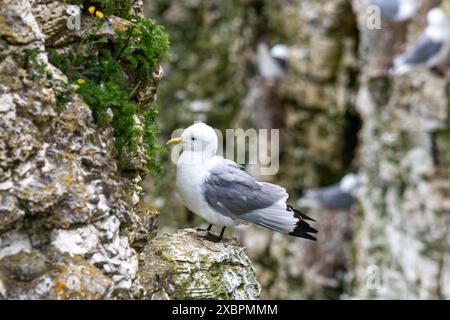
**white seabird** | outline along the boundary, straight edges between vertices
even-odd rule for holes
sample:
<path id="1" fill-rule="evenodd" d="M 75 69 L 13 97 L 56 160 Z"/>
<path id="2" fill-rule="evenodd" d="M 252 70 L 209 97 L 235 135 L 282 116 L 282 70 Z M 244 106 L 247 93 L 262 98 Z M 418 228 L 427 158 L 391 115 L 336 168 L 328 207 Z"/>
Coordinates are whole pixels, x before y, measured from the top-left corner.
<path id="1" fill-rule="evenodd" d="M 412 18 L 416 13 L 419 6 L 420 2 L 419 0 L 367 0 L 367 5 L 372 6 L 378 7 L 378 8 L 382 17 L 386 18 L 392 21 L 399 22 L 408 20 Z"/>
<path id="2" fill-rule="evenodd" d="M 278 44 L 269 49 L 266 43 L 260 42 L 257 46 L 256 59 L 256 63 L 259 74 L 271 85 L 275 84 L 284 78 L 286 72 L 288 53 L 288 47 L 282 44 Z"/>
<path id="3" fill-rule="evenodd" d="M 305 220 L 315 221 L 286 203 L 288 196 L 285 189 L 277 185 L 258 181 L 244 171 L 243 167 L 216 154 L 218 146 L 218 139 L 213 129 L 204 123 L 196 123 L 186 129 L 180 137 L 169 140 L 166 144 L 181 144 L 183 149 L 177 163 L 177 174 L 176 183 L 178 191 L 186 207 L 210 223 L 207 232 L 207 239 L 214 241 L 221 241 L 226 227 L 236 225 L 242 222 L 250 222 L 278 232 L 312 240 L 317 239 L 309 233 L 317 233 Z M 210 233 L 213 224 L 222 227 L 221 233 L 218 237 Z"/>
<path id="4" fill-rule="evenodd" d="M 329 209 L 342 210 L 349 210 L 353 204 L 359 188 L 361 177 L 353 172 L 344 176 L 339 183 L 326 187 L 307 190 L 304 194 L 302 198 L 299 199 L 298 204 Z"/>
<path id="5" fill-rule="evenodd" d="M 414 47 L 396 58 L 391 73 L 398 75 L 404 74 L 410 71 L 415 67 L 419 65 L 423 65 L 429 68 L 435 67 L 445 60 L 448 56 L 450 51 L 450 21 L 444 11 L 438 8 L 431 9 L 427 16 L 427 27 L 415 44 Z"/>

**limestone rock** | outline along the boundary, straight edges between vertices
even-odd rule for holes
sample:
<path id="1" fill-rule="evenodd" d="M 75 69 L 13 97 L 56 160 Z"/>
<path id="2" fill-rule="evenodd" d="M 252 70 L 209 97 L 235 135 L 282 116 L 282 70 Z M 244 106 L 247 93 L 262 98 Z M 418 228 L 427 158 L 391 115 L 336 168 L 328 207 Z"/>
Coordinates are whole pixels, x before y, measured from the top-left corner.
<path id="1" fill-rule="evenodd" d="M 41 1 L 35 2 L 6 0 L 0 4 L 0 200 L 0 294 L 1 298 L 34 299 L 101 299 L 115 297 L 125 290 L 130 298 L 133 294 L 131 289 L 138 267 L 137 254 L 129 242 L 138 239 L 143 243 L 149 239 L 157 225 L 157 215 L 147 208 L 138 216 L 133 209 L 133 204 L 127 201 L 127 186 L 119 171 L 114 154 L 114 143 L 111 128 L 97 129 L 90 109 L 68 84 L 65 75 L 49 63 L 43 40 L 58 36 L 60 29 L 66 26 L 61 22 L 59 12 L 65 12 L 66 1 Z M 128 237 L 134 226 L 136 235 Z"/>
<path id="2" fill-rule="evenodd" d="M 17 299 L 60 299 L 64 300 L 69 299 L 101 299 L 109 296 L 112 285 L 111 280 L 92 265 L 82 258 L 78 256 L 74 256 L 64 255 L 59 252 L 48 252 L 45 256 L 34 250 L 29 251 L 21 251 L 13 255 L 7 256 L 0 260 L 0 298 Z"/>
<path id="3" fill-rule="evenodd" d="M 143 286 L 143 297 L 150 299 L 170 298 L 177 299 L 257 299 L 261 290 L 255 276 L 255 271 L 244 249 L 234 240 L 226 239 L 221 242 L 216 243 L 203 239 L 204 234 L 193 229 L 183 229 L 172 235 L 165 234 L 153 239 L 141 254 L 140 261 L 141 265 L 138 274 L 139 283 Z"/>

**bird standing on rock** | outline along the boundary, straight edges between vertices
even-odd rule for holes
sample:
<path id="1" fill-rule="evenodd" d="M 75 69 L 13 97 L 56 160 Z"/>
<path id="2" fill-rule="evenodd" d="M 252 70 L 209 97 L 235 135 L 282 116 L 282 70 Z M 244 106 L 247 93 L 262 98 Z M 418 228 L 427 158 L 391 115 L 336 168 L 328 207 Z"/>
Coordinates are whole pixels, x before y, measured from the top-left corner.
<path id="1" fill-rule="evenodd" d="M 265 42 L 260 42 L 257 47 L 256 58 L 256 65 L 260 76 L 267 81 L 268 84 L 272 86 L 278 83 L 286 76 L 287 68 L 287 62 L 289 50 L 287 46 L 282 44 L 278 44 L 273 47 L 270 50 Z"/>
<path id="2" fill-rule="evenodd" d="M 217 242 L 221 240 L 226 227 L 236 225 L 242 222 L 250 222 L 278 232 L 312 240 L 317 239 L 309 233 L 317 233 L 305 220 L 315 221 L 309 217 L 301 213 L 286 203 L 288 196 L 285 189 L 277 185 L 258 181 L 244 171 L 243 167 L 216 154 L 218 146 L 218 137 L 211 127 L 203 123 L 196 123 L 186 129 L 180 137 L 169 140 L 166 144 L 181 144 L 183 149 L 177 163 L 177 174 L 176 183 L 178 191 L 186 207 L 210 223 L 206 230 L 206 239 Z M 212 225 L 223 227 L 219 236 L 210 233 Z"/>
<path id="3" fill-rule="evenodd" d="M 448 58 L 450 51 L 450 20 L 442 9 L 439 8 L 435 8 L 430 10 L 427 17 L 428 26 L 411 49 L 396 58 L 391 73 L 397 75 L 401 75 L 413 70 L 415 66 L 423 65 L 431 69 L 437 66 Z"/>
<path id="4" fill-rule="evenodd" d="M 421 4 L 419 0 L 367 0 L 367 5 L 378 7 L 380 11 L 381 16 L 395 22 L 400 22 L 408 20 L 414 17 L 420 5 Z"/>
<path id="5" fill-rule="evenodd" d="M 306 190 L 302 198 L 299 199 L 298 204 L 335 210 L 351 210 L 361 184 L 361 175 L 350 173 L 343 177 L 339 183 L 329 186 L 314 189 Z"/>

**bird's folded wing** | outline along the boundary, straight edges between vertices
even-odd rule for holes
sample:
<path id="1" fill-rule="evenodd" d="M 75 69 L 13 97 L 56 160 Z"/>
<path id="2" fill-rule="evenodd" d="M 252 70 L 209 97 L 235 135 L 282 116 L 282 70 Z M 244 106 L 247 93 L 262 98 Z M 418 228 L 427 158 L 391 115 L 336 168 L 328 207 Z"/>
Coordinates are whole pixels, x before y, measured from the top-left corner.
<path id="1" fill-rule="evenodd" d="M 348 192 L 342 190 L 339 184 L 336 184 L 332 186 L 308 190 L 303 198 L 303 200 L 311 199 L 319 202 L 323 207 L 331 209 L 348 209 L 352 206 L 353 200 L 352 195 Z"/>
<path id="2" fill-rule="evenodd" d="M 395 19 L 397 16 L 399 12 L 399 2 L 395 0 L 369 0 L 368 3 L 370 5 L 376 6 L 379 8 L 382 15 L 391 19 Z"/>
<path id="3" fill-rule="evenodd" d="M 204 186 L 203 190 L 205 199 L 209 205 L 221 214 L 235 218 L 239 218 L 246 214 L 255 210 L 269 207 L 274 204 L 283 199 L 287 199 L 288 196 L 285 189 L 272 184 L 259 182 L 244 171 L 234 162 L 228 160 L 224 160 L 216 165 L 210 170 L 210 174 L 204 182 Z"/>
<path id="4" fill-rule="evenodd" d="M 408 64 L 418 64 L 425 63 L 431 58 L 437 55 L 442 48 L 443 43 L 435 41 L 425 34 L 419 38 L 414 47 L 414 48 L 409 51 L 400 57 L 401 63 Z"/>

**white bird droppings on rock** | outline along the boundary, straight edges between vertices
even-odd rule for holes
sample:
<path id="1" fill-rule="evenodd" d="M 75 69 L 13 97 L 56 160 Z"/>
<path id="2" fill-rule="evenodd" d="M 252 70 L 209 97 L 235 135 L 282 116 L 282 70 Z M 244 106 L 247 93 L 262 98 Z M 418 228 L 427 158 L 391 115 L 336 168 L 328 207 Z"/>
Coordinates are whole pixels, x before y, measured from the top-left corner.
<path id="1" fill-rule="evenodd" d="M 3 94 L 1 95 L 0 96 L 0 112 L 6 113 L 14 108 L 13 98 L 11 94 Z"/>

